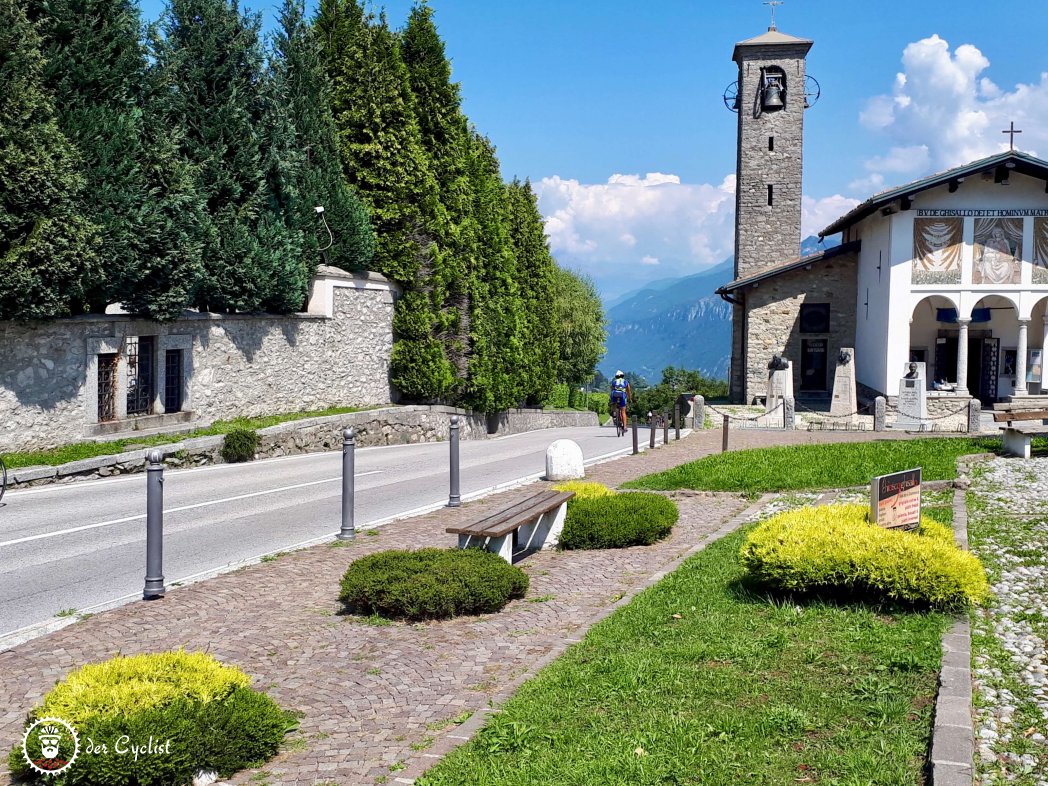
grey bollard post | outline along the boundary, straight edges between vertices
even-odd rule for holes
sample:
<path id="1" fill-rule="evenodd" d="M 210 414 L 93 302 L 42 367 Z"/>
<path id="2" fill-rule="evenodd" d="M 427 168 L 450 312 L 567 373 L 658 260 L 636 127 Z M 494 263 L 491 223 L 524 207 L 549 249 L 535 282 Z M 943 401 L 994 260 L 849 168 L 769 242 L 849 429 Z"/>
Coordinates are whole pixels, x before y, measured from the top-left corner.
<path id="1" fill-rule="evenodd" d="M 143 596 L 145 600 L 159 599 L 165 595 L 164 577 L 162 567 L 163 527 L 163 458 L 160 451 L 154 450 L 148 454 L 147 475 L 146 563 L 146 569 Z"/>
<path id="2" fill-rule="evenodd" d="M 656 442 L 656 433 L 657 431 L 654 412 L 649 420 L 649 449 L 654 449 Z"/>
<path id="3" fill-rule="evenodd" d="M 979 433 L 982 431 L 981 420 L 981 402 L 976 397 L 969 400 L 968 408 L 967 429 L 968 433 Z"/>
<path id="4" fill-rule="evenodd" d="M 882 396 L 876 396 L 874 403 L 874 432 L 884 431 L 886 427 L 886 399 Z"/>
<path id="5" fill-rule="evenodd" d="M 635 415 L 632 419 L 632 451 L 633 455 L 639 454 L 638 433 L 638 417 Z"/>
<path id="6" fill-rule="evenodd" d="M 681 427 L 681 417 L 680 406 L 679 402 L 674 405 L 674 412 L 673 416 L 674 418 L 675 440 L 679 441 L 681 437 L 680 435 Z"/>
<path id="7" fill-rule="evenodd" d="M 722 438 L 722 452 L 726 452 L 728 450 L 729 438 L 729 416 L 725 414 L 723 415 Z"/>
<path id="8" fill-rule="evenodd" d="M 341 542 L 355 539 L 354 507 L 355 503 L 355 431 L 352 427 L 343 431 L 342 484 L 342 497 L 341 528 L 337 538 Z"/>
<path id="9" fill-rule="evenodd" d="M 450 421 L 449 443 L 450 447 L 450 489 L 448 507 L 456 507 L 461 506 L 460 485 L 460 472 L 459 449 L 460 430 L 459 419 L 458 415 L 452 415 Z"/>
<path id="10" fill-rule="evenodd" d="M 692 408 L 692 429 L 697 430 L 704 429 L 705 425 L 705 401 L 703 396 L 698 395 L 694 397 L 694 402 Z"/>
<path id="11" fill-rule="evenodd" d="M 668 413 L 663 413 L 662 417 L 663 421 L 663 444 L 668 446 L 669 440 L 669 422 Z"/>
<path id="12" fill-rule="evenodd" d="M 795 430 L 795 400 L 792 398 L 785 398 L 783 402 L 784 430 Z"/>

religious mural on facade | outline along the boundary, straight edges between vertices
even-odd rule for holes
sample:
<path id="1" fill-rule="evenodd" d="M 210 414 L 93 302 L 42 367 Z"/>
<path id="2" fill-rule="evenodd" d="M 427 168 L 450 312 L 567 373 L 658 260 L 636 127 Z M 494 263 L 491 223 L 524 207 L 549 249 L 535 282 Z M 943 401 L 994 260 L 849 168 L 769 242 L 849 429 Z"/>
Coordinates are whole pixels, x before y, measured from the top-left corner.
<path id="1" fill-rule="evenodd" d="M 914 222 L 914 247 L 912 283 L 917 284 L 961 284 L 961 258 L 963 218 L 917 218 Z"/>
<path id="2" fill-rule="evenodd" d="M 1034 250 L 1033 257 L 1033 265 L 1032 282 L 1036 284 L 1048 283 L 1048 218 L 1034 218 L 1033 241 Z"/>
<path id="3" fill-rule="evenodd" d="M 974 253 L 972 277 L 972 284 L 994 284 L 998 285 L 1017 284 L 1021 283 L 1021 270 L 1023 223 L 1022 218 L 976 218 L 974 230 Z"/>

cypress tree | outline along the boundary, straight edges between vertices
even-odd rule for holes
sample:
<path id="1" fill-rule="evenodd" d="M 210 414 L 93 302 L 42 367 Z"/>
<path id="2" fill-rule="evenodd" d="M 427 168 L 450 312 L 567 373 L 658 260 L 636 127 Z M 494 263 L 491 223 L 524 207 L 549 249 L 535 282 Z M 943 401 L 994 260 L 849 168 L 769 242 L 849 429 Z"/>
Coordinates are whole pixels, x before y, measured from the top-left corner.
<path id="1" fill-rule="evenodd" d="M 445 297 L 437 271 L 447 258 L 437 242 L 443 234 L 444 214 L 421 140 L 412 96 L 398 42 L 383 19 L 366 15 L 357 0 L 322 0 L 316 23 L 332 88 L 332 102 L 344 174 L 366 204 L 376 233 L 375 268 L 404 286 L 405 296 L 398 301 L 394 318 L 396 338 L 391 360 L 391 379 L 405 397 L 417 400 L 444 400 L 455 384 L 454 370 L 445 353 L 442 307 Z"/>
<path id="2" fill-rule="evenodd" d="M 119 302 L 133 312 L 161 319 L 174 318 L 189 304 L 199 272 L 199 248 L 194 242 L 194 226 L 200 221 L 199 204 L 188 172 L 177 158 L 169 131 L 158 123 L 152 101 L 156 94 L 149 83 L 138 8 L 129 0 L 31 0 L 28 7 L 42 37 L 46 80 L 54 92 L 59 126 L 76 149 L 86 187 L 79 195 L 78 210 L 100 227 L 99 266 L 83 281 L 88 310 L 103 313 L 108 304 Z"/>
<path id="3" fill-rule="evenodd" d="M 523 325 L 522 354 L 519 366 L 523 393 L 529 403 L 537 404 L 547 399 L 555 381 L 558 352 L 555 313 L 555 286 L 557 266 L 551 255 L 545 234 L 544 225 L 530 182 L 515 180 L 506 186 L 509 222 L 509 238 L 516 262 L 515 272 L 521 303 Z"/>
<path id="4" fill-rule="evenodd" d="M 303 236 L 303 249 L 306 271 L 312 278 L 322 250 L 328 264 L 350 271 L 365 271 L 372 262 L 375 242 L 366 209 L 343 177 L 330 101 L 330 86 L 321 59 L 321 50 L 313 30 L 305 21 L 303 0 L 284 0 L 280 15 L 280 27 L 274 38 L 273 72 L 277 88 L 283 95 L 292 129 L 293 147 L 303 153 L 294 186 L 298 201 L 289 206 L 291 223 Z M 324 206 L 323 218 L 319 218 L 313 209 L 317 206 Z M 331 228 L 330 236 L 324 229 L 325 225 Z"/>
<path id="5" fill-rule="evenodd" d="M 292 194 L 274 194 L 274 182 L 294 179 L 287 171 L 295 168 L 282 107 L 273 105 L 275 93 L 264 77 L 264 54 L 259 38 L 260 18 L 242 14 L 236 0 L 172 0 L 161 23 L 163 37 L 154 34 L 152 44 L 155 67 L 165 85 L 162 115 L 170 127 L 181 129 L 178 152 L 193 170 L 197 189 L 205 198 L 206 217 L 200 232 L 203 266 L 195 303 L 202 310 L 225 311 L 288 310 L 301 306 L 305 296 L 303 282 L 308 278 L 301 270 L 301 234 L 290 228 L 284 211 Z"/>
<path id="6" fill-rule="evenodd" d="M 39 37 L 17 0 L 0 0 L 0 137 L 0 319 L 36 319 L 57 317 L 82 312 L 85 300 L 83 283 L 97 273 L 97 228 L 77 211 L 77 197 L 84 185 L 76 169 L 75 151 L 59 129 L 51 96 L 45 90 L 43 78 L 44 59 L 41 52 Z"/>
<path id="7" fill-rule="evenodd" d="M 471 186 L 467 171 L 470 140 L 467 117 L 462 113 L 459 86 L 451 80 L 451 66 L 434 22 L 432 9 L 422 2 L 413 7 L 401 38 L 401 47 L 416 108 L 421 142 L 427 154 L 447 219 L 440 245 L 447 250 L 435 272 L 438 283 L 436 289 L 444 294 L 444 301 L 438 304 L 447 353 L 460 381 L 467 376 L 470 348 L 470 261 L 476 254 L 475 237 L 466 224 L 472 200 Z"/>

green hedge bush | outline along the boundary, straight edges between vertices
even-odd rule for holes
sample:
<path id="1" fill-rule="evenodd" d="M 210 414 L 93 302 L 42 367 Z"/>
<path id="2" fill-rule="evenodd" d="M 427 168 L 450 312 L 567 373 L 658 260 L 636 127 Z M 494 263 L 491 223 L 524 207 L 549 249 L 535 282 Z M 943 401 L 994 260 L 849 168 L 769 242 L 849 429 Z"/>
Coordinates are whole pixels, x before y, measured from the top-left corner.
<path id="1" fill-rule="evenodd" d="M 543 406 L 549 409 L 568 409 L 570 388 L 568 385 L 559 383 L 554 385 L 547 400 Z"/>
<path id="2" fill-rule="evenodd" d="M 414 620 L 439 619 L 468 614 L 478 614 L 499 611 L 512 599 L 523 597 L 528 587 L 528 577 L 523 571 L 509 564 L 495 553 L 477 549 L 449 549 L 425 548 L 414 551 L 389 550 L 364 557 L 353 562 L 342 577 L 339 599 L 350 612 Z"/>
<path id="3" fill-rule="evenodd" d="M 955 546 L 949 528 L 925 516 L 917 531 L 890 530 L 870 523 L 866 505 L 832 505 L 791 511 L 771 517 L 750 534 L 741 552 L 741 562 L 755 582 L 775 589 L 793 591 L 836 592 L 934 607 L 961 607 L 984 602 L 989 593 L 985 571 L 976 556 Z"/>
<path id="4" fill-rule="evenodd" d="M 299 725 L 294 715 L 281 709 L 271 698 L 250 688 L 250 678 L 237 668 L 224 665 L 205 653 L 174 652 L 118 657 L 73 671 L 44 697 L 42 704 L 30 713 L 27 727 L 40 717 L 58 717 L 74 726 L 79 736 L 80 753 L 71 766 L 57 775 L 42 776 L 30 768 L 24 759 L 21 742 L 10 752 L 8 764 L 13 774 L 28 781 L 57 786 L 184 786 L 199 770 L 216 771 L 223 780 L 242 768 L 258 766 L 276 754 L 285 734 Z M 118 739 L 127 736 L 123 749 L 133 744 L 147 747 L 151 736 L 159 747 L 171 740 L 164 753 L 135 755 L 117 753 Z M 66 735 L 61 739 L 59 757 L 70 758 L 73 743 Z M 39 726 L 30 737 L 30 753 L 38 750 Z M 104 745 L 107 751 L 88 753 L 85 747 L 89 737 L 96 749 Z"/>
<path id="5" fill-rule="evenodd" d="M 250 461 L 254 459 L 258 443 L 258 434 L 254 429 L 234 428 L 228 432 L 225 436 L 221 450 L 221 456 L 227 463 L 237 463 Z"/>
<path id="6" fill-rule="evenodd" d="M 623 548 L 638 545 L 649 545 L 667 536 L 678 519 L 678 509 L 672 501 L 658 494 L 639 492 L 632 492 L 610 496 L 573 498 L 569 503 L 565 525 L 560 538 L 560 546 L 565 549 L 598 549 Z"/>
<path id="7" fill-rule="evenodd" d="M 589 393 L 588 402 L 588 409 L 600 415 L 611 415 L 610 402 L 610 394 L 602 392 Z"/>

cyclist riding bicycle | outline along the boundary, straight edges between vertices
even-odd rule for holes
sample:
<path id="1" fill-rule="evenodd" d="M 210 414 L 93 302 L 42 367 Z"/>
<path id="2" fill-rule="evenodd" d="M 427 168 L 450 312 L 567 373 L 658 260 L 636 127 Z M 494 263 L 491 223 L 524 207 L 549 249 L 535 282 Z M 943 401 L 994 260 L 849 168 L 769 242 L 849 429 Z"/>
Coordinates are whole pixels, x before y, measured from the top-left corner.
<path id="1" fill-rule="evenodd" d="M 610 400 L 619 434 L 623 436 L 626 432 L 628 421 L 626 410 L 627 405 L 632 398 L 631 384 L 626 380 L 624 372 L 618 369 L 611 384 Z"/>

